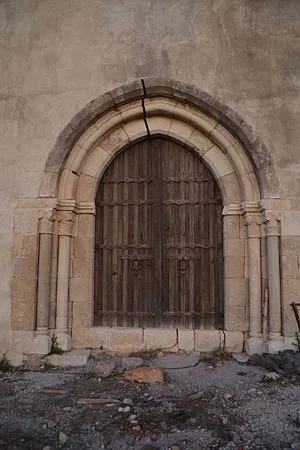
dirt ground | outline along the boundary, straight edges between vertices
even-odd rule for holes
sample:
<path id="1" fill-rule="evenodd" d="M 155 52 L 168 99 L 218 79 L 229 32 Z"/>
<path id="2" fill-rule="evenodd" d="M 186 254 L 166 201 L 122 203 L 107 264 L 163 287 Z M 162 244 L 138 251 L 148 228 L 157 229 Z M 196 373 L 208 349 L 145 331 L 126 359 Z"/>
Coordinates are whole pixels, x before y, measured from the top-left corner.
<path id="1" fill-rule="evenodd" d="M 281 378 L 275 381 L 263 381 L 265 369 L 241 364 L 233 359 L 223 361 L 194 355 L 179 354 L 142 355 L 138 358 L 124 358 L 99 352 L 91 357 L 88 364 L 79 368 L 56 368 L 45 365 L 40 361 L 31 362 L 27 367 L 4 373 L 0 379 L 0 445 L 1 449 L 119 449 L 170 449 L 174 450 L 185 449 L 300 449 L 300 378 Z M 132 367 L 140 365 L 164 367 L 164 382 L 155 384 L 139 383 L 125 380 L 123 372 L 126 367 Z M 95 399 L 103 403 L 81 404 L 81 399 Z"/>

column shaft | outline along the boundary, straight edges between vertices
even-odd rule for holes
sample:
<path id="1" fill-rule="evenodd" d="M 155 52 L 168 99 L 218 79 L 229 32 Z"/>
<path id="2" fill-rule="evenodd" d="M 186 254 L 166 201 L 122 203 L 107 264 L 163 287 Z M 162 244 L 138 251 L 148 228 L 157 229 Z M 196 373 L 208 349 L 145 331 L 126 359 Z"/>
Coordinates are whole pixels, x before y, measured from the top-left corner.
<path id="1" fill-rule="evenodd" d="M 50 274 L 51 270 L 51 234 L 40 234 L 39 251 L 39 258 L 38 281 L 37 310 L 37 330 L 39 331 L 48 329 L 49 307 Z"/>
<path id="2" fill-rule="evenodd" d="M 269 296 L 269 334 L 270 338 L 281 334 L 281 306 L 280 279 L 279 253 L 278 236 L 267 236 L 268 264 L 268 274 Z"/>
<path id="3" fill-rule="evenodd" d="M 56 324 L 56 330 L 63 333 L 67 333 L 68 329 L 68 307 L 69 285 L 69 271 L 70 249 L 71 237 L 62 235 L 59 238 L 58 268 L 57 285 L 57 305 Z"/>
<path id="4" fill-rule="evenodd" d="M 261 298 L 261 283 L 260 250 L 260 238 L 249 238 L 248 241 L 249 274 L 249 283 L 250 305 L 250 337 L 260 337 L 262 330 L 262 321 Z"/>

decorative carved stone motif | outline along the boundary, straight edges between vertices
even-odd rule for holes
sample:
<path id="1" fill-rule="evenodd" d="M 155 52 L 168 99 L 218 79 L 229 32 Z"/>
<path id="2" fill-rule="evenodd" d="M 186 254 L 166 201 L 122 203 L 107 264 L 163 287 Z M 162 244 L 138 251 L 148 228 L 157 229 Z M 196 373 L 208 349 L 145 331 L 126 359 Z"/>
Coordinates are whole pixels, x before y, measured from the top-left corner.
<path id="1" fill-rule="evenodd" d="M 53 214 L 52 209 L 51 211 L 47 211 L 42 213 L 42 217 L 39 218 L 38 229 L 39 233 L 42 234 L 52 234 L 53 228 Z"/>
<path id="2" fill-rule="evenodd" d="M 261 236 L 261 226 L 263 222 L 263 219 L 261 214 L 257 212 L 255 213 L 247 213 L 244 215 L 245 221 L 245 223 L 247 227 L 248 233 L 248 237 L 251 238 L 260 238 Z"/>
<path id="3" fill-rule="evenodd" d="M 269 211 L 265 211 L 264 214 L 264 218 L 265 230 L 266 236 L 279 236 L 280 234 L 280 228 L 281 216 L 280 212 L 276 212 L 276 213 Z"/>

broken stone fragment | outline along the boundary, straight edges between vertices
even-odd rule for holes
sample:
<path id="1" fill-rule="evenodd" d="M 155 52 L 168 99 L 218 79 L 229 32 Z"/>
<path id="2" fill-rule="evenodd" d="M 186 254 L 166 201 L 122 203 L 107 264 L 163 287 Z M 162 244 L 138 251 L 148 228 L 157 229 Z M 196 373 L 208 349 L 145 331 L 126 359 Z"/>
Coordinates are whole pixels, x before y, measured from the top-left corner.
<path id="1" fill-rule="evenodd" d="M 274 372 L 268 372 L 270 373 L 266 373 L 263 377 L 263 381 L 277 381 L 280 377 L 280 375 L 278 373 Z"/>
<path id="2" fill-rule="evenodd" d="M 164 379 L 163 370 L 160 368 L 144 367 L 140 367 L 140 368 L 133 369 L 125 371 L 124 376 L 125 379 L 129 381 L 136 381 L 142 383 L 162 383 Z"/>

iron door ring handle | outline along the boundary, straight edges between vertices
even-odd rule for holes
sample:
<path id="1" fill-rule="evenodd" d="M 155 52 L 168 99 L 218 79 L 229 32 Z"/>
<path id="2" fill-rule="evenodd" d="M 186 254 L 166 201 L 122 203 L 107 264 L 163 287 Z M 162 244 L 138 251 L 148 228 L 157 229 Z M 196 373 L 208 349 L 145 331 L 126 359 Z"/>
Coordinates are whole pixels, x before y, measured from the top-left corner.
<path id="1" fill-rule="evenodd" d="M 131 260 L 130 265 L 131 269 L 135 272 L 137 272 L 141 269 L 142 265 L 142 261 L 136 258 Z"/>
<path id="2" fill-rule="evenodd" d="M 188 267 L 188 261 L 185 259 L 179 259 L 178 262 L 178 271 L 182 272 L 182 273 L 187 271 Z"/>

